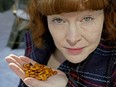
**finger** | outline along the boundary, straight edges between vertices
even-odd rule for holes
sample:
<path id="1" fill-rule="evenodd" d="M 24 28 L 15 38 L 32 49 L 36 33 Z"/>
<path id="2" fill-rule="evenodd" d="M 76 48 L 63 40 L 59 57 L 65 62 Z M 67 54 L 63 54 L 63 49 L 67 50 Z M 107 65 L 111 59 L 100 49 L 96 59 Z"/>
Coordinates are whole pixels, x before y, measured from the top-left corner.
<path id="1" fill-rule="evenodd" d="M 13 54 L 10 55 L 10 56 L 17 61 L 18 61 L 19 64 L 23 65 L 25 62 L 20 59 L 20 57 Z"/>
<path id="2" fill-rule="evenodd" d="M 57 74 L 55 75 L 54 75 L 50 77 L 49 77 L 47 81 L 49 82 L 50 81 L 54 82 L 55 81 L 56 82 L 58 81 L 53 79 L 60 78 L 57 80 L 61 79 L 61 81 L 63 77 L 64 78 L 67 76 L 63 74 Z M 53 81 L 52 81 L 52 80 L 53 80 Z"/>
<path id="3" fill-rule="evenodd" d="M 25 62 L 21 61 L 21 59 L 17 56 L 13 54 L 11 54 L 5 58 L 12 58 L 20 64 L 23 65 L 24 63 Z M 9 62 L 10 62 L 10 61 L 9 60 Z"/>
<path id="4" fill-rule="evenodd" d="M 23 80 L 25 77 L 25 72 L 18 66 L 14 63 L 9 63 L 9 67 L 13 70 L 12 71 L 16 73 L 16 75 L 17 75 Z"/>
<path id="5" fill-rule="evenodd" d="M 46 81 L 40 81 L 34 78 L 30 77 L 29 77 L 27 78 L 26 78 L 23 80 L 26 85 L 30 87 L 48 87 L 48 85 Z"/>
<path id="6" fill-rule="evenodd" d="M 17 64 L 21 69 L 22 67 L 23 66 L 19 63 L 20 62 L 16 60 L 10 56 L 9 56 L 5 58 L 6 62 L 11 63 Z"/>
<path id="7" fill-rule="evenodd" d="M 64 75 L 66 74 L 60 70 L 55 70 L 59 73 L 57 74 Z"/>
<path id="8" fill-rule="evenodd" d="M 25 62 L 28 63 L 30 63 L 35 64 L 36 62 L 29 58 L 24 56 L 20 56 L 20 59 Z"/>

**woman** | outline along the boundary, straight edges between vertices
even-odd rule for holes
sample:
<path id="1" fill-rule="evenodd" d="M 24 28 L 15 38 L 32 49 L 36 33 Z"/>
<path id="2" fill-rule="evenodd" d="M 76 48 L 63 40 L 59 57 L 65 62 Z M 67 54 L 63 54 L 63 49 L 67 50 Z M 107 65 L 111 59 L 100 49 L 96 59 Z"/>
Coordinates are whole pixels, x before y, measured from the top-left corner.
<path id="1" fill-rule="evenodd" d="M 115 74 L 116 68 L 116 53 L 115 55 L 116 47 L 116 34 L 115 36 L 116 28 L 116 11 L 115 7 L 116 5 L 116 1 L 114 0 L 30 0 L 30 5 L 29 3 L 28 9 L 30 17 L 30 30 L 31 28 L 32 39 L 34 43 L 35 46 L 39 48 L 39 50 L 43 48 L 49 48 L 49 50 L 47 50 L 48 54 L 46 53 L 49 57 L 50 53 L 51 55 L 47 65 L 53 68 L 58 68 L 58 74 L 51 77 L 46 81 L 39 81 L 33 78 L 25 78 L 24 72 L 23 72 L 21 68 L 23 64 L 24 63 L 33 62 L 31 63 L 38 62 L 37 59 L 32 59 L 36 61 L 34 61 L 26 57 L 22 57 L 22 56 L 19 57 L 15 55 L 9 55 L 6 59 L 6 60 L 11 68 L 22 80 L 27 86 L 32 87 L 87 87 L 115 87 L 116 85 L 116 72 Z M 37 53 L 35 50 L 36 54 L 39 54 L 36 58 L 40 59 L 39 55 L 41 55 L 40 51 Z M 53 44 L 50 47 L 49 44 Z M 43 55 L 45 55 L 44 51 L 43 53 L 42 51 Z M 44 57 L 43 58 L 46 60 Z"/>

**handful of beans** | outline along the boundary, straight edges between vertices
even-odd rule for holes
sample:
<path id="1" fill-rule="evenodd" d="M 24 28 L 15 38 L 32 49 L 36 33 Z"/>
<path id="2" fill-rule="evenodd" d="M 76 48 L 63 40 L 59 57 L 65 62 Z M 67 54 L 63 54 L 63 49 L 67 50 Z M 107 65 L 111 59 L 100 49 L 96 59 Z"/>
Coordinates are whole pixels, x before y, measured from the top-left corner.
<path id="1" fill-rule="evenodd" d="M 36 63 L 34 64 L 28 63 L 30 64 L 23 64 L 23 69 L 25 73 L 25 77 L 32 77 L 37 79 L 41 81 L 43 81 L 48 80 L 46 79 L 53 75 L 57 74 L 57 71 L 54 71 L 50 68 L 44 65 Z"/>

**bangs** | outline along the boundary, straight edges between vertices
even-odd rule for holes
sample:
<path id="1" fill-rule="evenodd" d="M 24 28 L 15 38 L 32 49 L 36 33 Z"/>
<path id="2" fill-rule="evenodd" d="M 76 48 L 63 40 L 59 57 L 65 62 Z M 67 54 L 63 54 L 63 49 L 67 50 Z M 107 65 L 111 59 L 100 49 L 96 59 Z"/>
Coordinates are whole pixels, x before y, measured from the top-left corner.
<path id="1" fill-rule="evenodd" d="M 41 14 L 46 15 L 50 15 L 63 13 L 74 12 L 78 11 L 91 10 L 100 10 L 106 8 L 108 4 L 108 0 L 38 0 L 37 4 L 38 2 L 38 10 Z"/>

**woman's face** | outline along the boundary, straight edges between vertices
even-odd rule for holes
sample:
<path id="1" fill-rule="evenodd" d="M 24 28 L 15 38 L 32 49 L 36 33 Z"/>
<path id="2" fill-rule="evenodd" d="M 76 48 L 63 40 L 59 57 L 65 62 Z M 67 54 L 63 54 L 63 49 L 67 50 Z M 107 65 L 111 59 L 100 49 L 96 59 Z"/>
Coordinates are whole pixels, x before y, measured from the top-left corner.
<path id="1" fill-rule="evenodd" d="M 104 18 L 104 14 L 103 10 L 99 10 L 97 11 L 87 11 L 77 12 L 65 13 L 54 15 L 50 15 L 46 18 L 48 18 L 48 24 L 49 30 L 53 38 L 54 42 L 56 46 L 61 52 L 65 57 L 68 60 L 73 63 L 78 63 L 82 61 L 87 58 L 88 55 L 95 50 L 98 45 L 100 41 L 102 31 L 103 27 Z"/>

